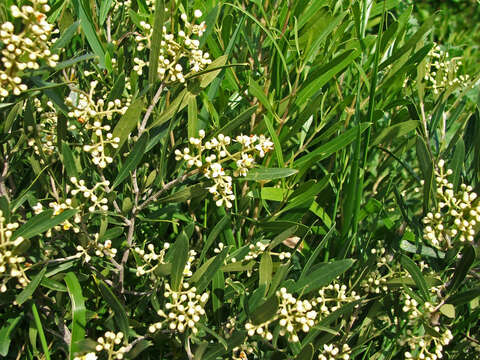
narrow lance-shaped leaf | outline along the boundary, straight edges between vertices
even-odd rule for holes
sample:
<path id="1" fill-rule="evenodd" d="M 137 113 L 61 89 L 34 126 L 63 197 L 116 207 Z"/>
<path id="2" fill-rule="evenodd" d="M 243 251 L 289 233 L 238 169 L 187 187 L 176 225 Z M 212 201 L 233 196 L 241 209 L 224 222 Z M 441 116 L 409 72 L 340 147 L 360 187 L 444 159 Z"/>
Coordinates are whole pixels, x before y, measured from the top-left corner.
<path id="1" fill-rule="evenodd" d="M 67 286 L 72 306 L 72 324 L 71 337 L 69 347 L 70 355 L 70 359 L 73 359 L 76 352 L 80 351 L 77 342 L 84 338 L 86 329 L 86 310 L 81 286 L 76 276 L 73 272 L 69 272 L 64 279 Z"/>
<path id="2" fill-rule="evenodd" d="M 400 258 L 400 263 L 405 267 L 412 277 L 419 290 L 421 295 L 424 300 L 429 300 L 430 296 L 428 289 L 427 283 L 420 270 L 413 260 L 406 256 L 402 254 Z"/>
<path id="3" fill-rule="evenodd" d="M 16 301 L 18 305 L 22 305 L 24 302 L 30 298 L 40 283 L 47 269 L 45 266 L 30 282 L 16 297 Z"/>
<path id="4" fill-rule="evenodd" d="M 184 269 L 188 259 L 189 253 L 189 244 L 188 237 L 183 229 L 181 233 L 177 238 L 174 244 L 171 278 L 171 286 L 172 290 L 176 291 L 180 290 L 181 285 L 183 276 Z"/>
<path id="5" fill-rule="evenodd" d="M 124 307 L 106 284 L 102 280 L 98 280 L 97 282 L 100 293 L 105 300 L 113 310 L 115 314 L 115 320 L 118 326 L 127 338 L 128 337 L 129 331 L 129 323 L 127 315 Z"/>
<path id="6" fill-rule="evenodd" d="M 119 185 L 129 174 L 132 171 L 137 167 L 141 160 L 145 152 L 146 147 L 149 138 L 148 133 L 144 133 L 138 140 L 135 144 L 132 150 L 125 161 L 116 178 L 112 185 L 112 189 Z"/>

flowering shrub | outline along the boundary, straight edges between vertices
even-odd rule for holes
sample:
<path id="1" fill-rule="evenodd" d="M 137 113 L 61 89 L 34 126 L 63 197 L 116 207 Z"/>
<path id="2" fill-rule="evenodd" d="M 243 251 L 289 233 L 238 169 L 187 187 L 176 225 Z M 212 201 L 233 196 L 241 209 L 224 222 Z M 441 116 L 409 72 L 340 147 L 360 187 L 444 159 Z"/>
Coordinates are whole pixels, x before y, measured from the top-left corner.
<path id="1" fill-rule="evenodd" d="M 478 252 L 480 206 L 478 200 L 480 129 L 477 47 L 460 33 L 436 32 L 432 19 L 419 23 L 420 13 L 407 2 L 309 1 L 292 2 L 155 0 L 107 1 L 5 0 L 0 6 L 0 358 L 96 360 L 131 359 L 321 359 L 476 359 L 480 346 Z"/>

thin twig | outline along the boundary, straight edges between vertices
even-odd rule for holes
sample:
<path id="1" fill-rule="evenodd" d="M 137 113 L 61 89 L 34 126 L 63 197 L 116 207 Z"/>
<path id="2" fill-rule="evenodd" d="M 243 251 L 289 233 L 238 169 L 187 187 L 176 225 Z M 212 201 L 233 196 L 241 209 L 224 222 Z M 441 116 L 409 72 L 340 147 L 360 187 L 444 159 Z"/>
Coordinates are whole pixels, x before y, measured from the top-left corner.
<path id="1" fill-rule="evenodd" d="M 199 169 L 195 169 L 175 179 L 164 185 L 164 187 L 149 197 L 141 204 L 137 207 L 138 212 L 145 208 L 147 206 L 152 202 L 155 201 L 163 194 L 174 186 L 184 181 L 188 178 L 196 174 L 201 170 Z"/>
<path id="2" fill-rule="evenodd" d="M 141 124 L 138 131 L 138 136 L 140 137 L 144 131 L 146 127 L 148 120 L 152 113 L 154 108 L 158 102 L 160 98 L 162 91 L 163 93 L 164 84 L 162 83 L 159 87 L 152 100 L 152 102 L 149 107 L 148 107 Z"/>

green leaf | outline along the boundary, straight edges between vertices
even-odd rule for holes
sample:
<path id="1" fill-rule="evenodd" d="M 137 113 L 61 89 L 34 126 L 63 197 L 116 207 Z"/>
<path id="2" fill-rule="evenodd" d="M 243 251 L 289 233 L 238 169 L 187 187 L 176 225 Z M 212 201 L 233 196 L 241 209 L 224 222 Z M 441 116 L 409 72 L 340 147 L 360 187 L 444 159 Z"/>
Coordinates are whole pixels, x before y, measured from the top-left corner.
<path id="1" fill-rule="evenodd" d="M 304 85 L 299 92 L 297 96 L 297 104 L 300 106 L 307 103 L 307 99 L 311 98 L 316 93 L 336 75 L 342 71 L 356 59 L 361 53 L 360 49 L 355 50 L 346 50 L 328 63 L 313 73 L 311 73 L 309 77 L 314 79 Z"/>
<path id="2" fill-rule="evenodd" d="M 165 110 L 157 117 L 153 120 L 148 129 L 150 129 L 154 127 L 159 126 L 171 119 L 174 115 L 184 109 L 188 104 L 190 100 L 197 95 L 192 94 L 188 89 L 183 89 L 175 98 Z"/>
<path id="3" fill-rule="evenodd" d="M 127 354 L 127 358 L 130 359 L 134 359 L 140 355 L 143 351 L 152 346 L 153 346 L 153 344 L 150 340 L 142 339 L 140 341 L 136 342 L 136 343 L 133 347 Z"/>
<path id="4" fill-rule="evenodd" d="M 310 256 L 301 273 L 299 279 L 304 279 L 310 271 L 311 268 L 314 264 L 321 251 L 324 247 L 326 243 L 335 232 L 335 226 L 332 226 L 325 236 L 323 238 L 319 243 L 313 252 Z"/>
<path id="5" fill-rule="evenodd" d="M 273 124 L 271 120 L 268 116 L 264 116 L 264 120 L 267 128 L 270 136 L 271 136 L 273 144 L 274 144 L 274 150 L 276 155 L 277 161 L 279 166 L 283 168 L 284 166 L 284 162 L 282 148 L 276 132 Z"/>
<path id="6" fill-rule="evenodd" d="M 464 291 L 460 293 L 458 293 L 449 297 L 446 302 L 457 306 L 463 305 L 471 301 L 480 296 L 480 287 L 475 287 L 475 288 Z"/>
<path id="7" fill-rule="evenodd" d="M 213 278 L 216 272 L 220 270 L 222 265 L 223 267 L 224 261 L 228 254 L 229 247 L 224 247 L 222 251 L 218 255 L 214 257 L 214 259 L 208 266 L 208 267 L 196 284 L 197 292 L 200 293 L 204 291 L 208 286 Z"/>
<path id="8" fill-rule="evenodd" d="M 3 325 L 0 329 L 0 356 L 7 356 L 12 338 L 11 337 L 12 332 L 13 332 L 18 324 L 23 318 L 23 313 L 21 315 L 13 318 L 9 318 Z"/>
<path id="9" fill-rule="evenodd" d="M 189 242 L 185 230 L 182 230 L 181 234 L 177 238 L 174 244 L 172 265 L 171 280 L 171 287 L 173 291 L 179 291 L 181 287 L 184 269 L 188 259 L 189 255 Z"/>
<path id="10" fill-rule="evenodd" d="M 62 160 L 68 178 L 74 177 L 78 177 L 78 173 L 73 154 L 70 148 L 66 142 L 62 141 L 62 150 L 63 162 Z"/>
<path id="11" fill-rule="evenodd" d="M 113 0 L 102 0 L 101 3 L 100 7 L 99 22 L 99 26 L 103 26 L 104 23 L 110 10 Z"/>
<path id="12" fill-rule="evenodd" d="M 97 283 L 100 293 L 104 299 L 109 305 L 115 313 L 114 321 L 115 320 L 119 329 L 123 332 L 125 337 L 128 338 L 129 330 L 129 323 L 125 308 L 123 306 L 117 298 L 110 289 L 108 285 L 101 280 L 97 280 Z"/>
<path id="13" fill-rule="evenodd" d="M 356 139 L 358 130 L 362 133 L 371 125 L 368 123 L 362 123 L 356 127 L 352 128 L 337 136 L 332 140 L 327 143 L 320 146 L 308 154 L 296 160 L 295 164 L 297 168 L 302 168 L 310 166 L 308 165 L 322 160 L 328 157 L 343 148 L 347 146 L 351 143 Z"/>
<path id="14" fill-rule="evenodd" d="M 314 348 L 312 344 L 307 344 L 298 355 L 297 354 L 296 360 L 312 360 L 314 353 Z"/>
<path id="15" fill-rule="evenodd" d="M 65 277 L 64 280 L 67 286 L 69 295 L 71 300 L 72 308 L 71 312 L 72 316 L 71 337 L 69 347 L 70 359 L 74 358 L 76 353 L 80 351 L 77 342 L 84 339 L 86 328 L 86 310 L 84 302 L 84 298 L 82 292 L 82 288 L 76 276 L 73 272 L 68 272 Z"/>
<path id="16" fill-rule="evenodd" d="M 262 254 L 262 256 L 260 261 L 259 270 L 259 287 L 263 286 L 265 290 L 263 295 L 266 295 L 272 280 L 273 265 L 272 260 L 270 253 L 267 251 Z"/>
<path id="17" fill-rule="evenodd" d="M 97 35 L 93 21 L 90 9 L 87 2 L 83 0 L 72 0 L 75 10 L 80 21 L 80 24 L 87 40 L 95 55 L 97 55 L 100 67 L 105 69 L 105 54 L 104 49 Z"/>
<path id="18" fill-rule="evenodd" d="M 247 175 L 237 179 L 243 180 L 264 181 L 268 181 L 276 179 L 288 177 L 297 173 L 299 170 L 288 168 L 255 168 L 248 171 Z"/>
<path id="19" fill-rule="evenodd" d="M 67 288 L 61 283 L 55 280 L 47 278 L 48 277 L 44 276 L 40 283 L 40 285 L 51 290 L 62 292 L 67 292 Z"/>
<path id="20" fill-rule="evenodd" d="M 35 236 L 40 234 L 62 223 L 70 218 L 76 214 L 78 210 L 76 209 L 69 209 L 64 211 L 60 214 L 52 218 L 53 210 L 48 209 L 30 219 L 13 234 L 12 240 L 13 240 L 21 236 L 25 239 L 28 239 Z"/>
<path id="21" fill-rule="evenodd" d="M 158 64 L 161 46 L 161 43 L 163 39 L 163 32 L 162 30 L 164 25 L 165 9 L 164 0 L 157 0 L 155 3 L 155 8 L 153 28 L 151 40 L 151 46 L 149 59 L 148 78 L 150 84 L 153 84 L 158 77 Z"/>
<path id="22" fill-rule="evenodd" d="M 375 145 L 388 143 L 392 141 L 396 138 L 403 136 L 416 129 L 420 122 L 416 120 L 410 120 L 404 122 L 393 125 L 382 130 L 378 136 L 374 140 L 370 146 L 375 146 Z"/>
<path id="23" fill-rule="evenodd" d="M 448 292 L 452 292 L 458 289 L 466 277 L 476 258 L 475 249 L 470 245 L 465 245 L 461 251 L 459 258 L 460 258 L 457 264 L 453 278 L 447 288 Z"/>
<path id="24" fill-rule="evenodd" d="M 276 313 L 279 305 L 278 300 L 276 296 L 272 296 L 266 301 L 261 305 L 257 307 L 251 315 L 252 323 L 255 325 L 261 324 L 271 319 Z"/>
<path id="25" fill-rule="evenodd" d="M 433 248 L 420 244 L 417 246 L 411 243 L 406 240 L 402 240 L 400 244 L 400 248 L 405 251 L 412 253 L 421 254 L 421 255 L 435 258 L 439 258 L 441 259 L 445 258 L 445 253 Z"/>
<path id="26" fill-rule="evenodd" d="M 136 168 L 142 159 L 149 139 L 148 133 L 144 133 L 135 143 L 133 148 L 124 163 L 111 187 L 112 190 L 122 182 L 129 174 L 132 171 Z"/>
<path id="27" fill-rule="evenodd" d="M 425 215 L 428 211 L 431 197 L 434 178 L 434 171 L 431 158 L 429 154 L 427 144 L 419 137 L 417 137 L 416 146 L 416 151 L 419 163 L 420 168 L 422 172 L 424 180 L 423 209 Z"/>
<path id="28" fill-rule="evenodd" d="M 303 294 L 307 294 L 329 284 L 339 276 L 349 269 L 353 264 L 356 261 L 352 259 L 345 259 L 323 264 L 317 269 L 305 276 L 303 279 L 299 279 L 295 284 L 291 290 L 294 292 L 300 292 Z"/>
<path id="29" fill-rule="evenodd" d="M 290 270 L 290 264 L 288 261 L 287 263 L 281 264 L 277 269 L 272 279 L 269 290 L 267 294 L 267 298 L 268 298 L 274 295 L 276 290 L 279 288 L 280 284 L 282 284 L 288 274 Z"/>
<path id="30" fill-rule="evenodd" d="M 203 89 L 207 87 L 218 75 L 225 66 L 228 57 L 226 55 L 222 55 L 213 61 L 212 62 L 206 69 L 201 72 L 200 81 L 200 87 Z"/>
<path id="31" fill-rule="evenodd" d="M 459 139 L 456 144 L 454 153 L 452 159 L 450 163 L 450 167 L 452 170 L 452 178 L 453 190 L 457 190 L 460 183 L 461 175 L 462 170 L 465 157 L 465 144 L 463 139 Z"/>
<path id="32" fill-rule="evenodd" d="M 298 229 L 298 226 L 295 225 L 283 231 L 279 234 L 273 239 L 272 240 L 268 246 L 268 250 L 270 251 L 280 244 L 288 238 L 295 234 L 295 233 Z"/>
<path id="33" fill-rule="evenodd" d="M 16 301 L 18 305 L 21 305 L 31 297 L 36 289 L 40 283 L 47 269 L 46 267 L 43 267 L 41 271 L 37 274 L 35 276 L 30 282 L 16 297 Z"/>
<path id="34" fill-rule="evenodd" d="M 46 360 L 50 360 L 50 354 L 46 339 L 44 333 L 42 324 L 41 319 L 36 306 L 35 303 L 32 303 L 32 312 L 35 324 L 38 331 L 38 335 L 39 335 L 42 347 L 45 357 Z"/>
<path id="35" fill-rule="evenodd" d="M 131 104 L 125 113 L 118 122 L 113 131 L 113 138 L 118 137 L 120 140 L 118 144 L 117 153 L 119 152 L 122 147 L 124 143 L 135 127 L 139 121 L 141 114 L 143 110 L 143 99 L 138 99 Z"/>
<path id="36" fill-rule="evenodd" d="M 66 30 L 57 41 L 53 44 L 52 49 L 53 52 L 66 48 L 66 47 L 70 42 L 73 37 L 76 33 L 79 27 L 80 23 L 80 21 L 76 21 L 67 28 Z"/>
<path id="37" fill-rule="evenodd" d="M 198 129 L 199 131 L 197 113 L 198 111 L 197 106 L 197 102 L 195 97 L 193 97 L 189 99 L 188 106 L 188 136 L 189 138 L 198 136 Z"/>
<path id="38" fill-rule="evenodd" d="M 252 115 L 257 111 L 258 105 L 255 105 L 250 107 L 241 113 L 235 118 L 227 123 L 220 129 L 215 132 L 213 136 L 219 136 L 217 135 L 221 133 L 225 135 L 226 135 L 230 134 L 237 129 L 245 122 L 250 119 Z"/>
<path id="39" fill-rule="evenodd" d="M 12 127 L 14 122 L 23 109 L 24 102 L 23 101 L 19 101 L 9 112 L 5 121 L 3 124 L 2 129 L 4 134 L 5 134 L 9 133 Z"/>
<path id="40" fill-rule="evenodd" d="M 430 300 L 430 296 L 428 288 L 427 283 L 420 270 L 413 260 L 403 254 L 401 254 L 400 258 L 400 262 L 404 268 L 408 271 L 418 288 L 420 292 L 421 297 L 426 301 Z"/>
<path id="41" fill-rule="evenodd" d="M 230 216 L 228 215 L 224 215 L 221 220 L 217 222 L 209 234 L 206 241 L 202 248 L 202 250 L 199 259 L 200 263 L 201 263 L 206 254 L 208 250 L 223 230 L 229 223 L 230 225 Z"/>
<path id="42" fill-rule="evenodd" d="M 197 184 L 186 187 L 170 195 L 160 198 L 157 202 L 164 203 L 169 203 L 184 202 L 191 199 L 203 196 L 205 196 L 206 192 L 206 182 L 202 182 Z"/>
<path id="43" fill-rule="evenodd" d="M 88 53 L 83 55 L 57 63 L 57 65 L 53 68 L 57 71 L 59 71 L 77 64 L 81 62 L 90 60 L 96 57 L 95 56 L 95 55 L 91 53 Z"/>
<path id="44" fill-rule="evenodd" d="M 455 317 L 455 307 L 451 304 L 444 304 L 439 309 L 442 314 L 452 319 L 456 318 Z"/>
<path id="45" fill-rule="evenodd" d="M 392 53 L 390 57 L 389 57 L 384 61 L 380 64 L 379 69 L 381 71 L 391 64 L 398 60 L 402 56 L 410 50 L 415 48 L 419 42 L 432 27 L 436 15 L 432 15 L 422 23 L 422 26 L 418 30 L 403 46 Z"/>

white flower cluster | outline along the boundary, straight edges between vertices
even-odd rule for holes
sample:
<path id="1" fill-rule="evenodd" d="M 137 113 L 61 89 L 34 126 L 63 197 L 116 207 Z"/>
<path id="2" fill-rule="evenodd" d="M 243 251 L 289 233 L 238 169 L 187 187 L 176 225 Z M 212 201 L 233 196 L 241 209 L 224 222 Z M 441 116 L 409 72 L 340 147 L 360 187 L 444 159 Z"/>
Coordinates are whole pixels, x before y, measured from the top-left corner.
<path id="1" fill-rule="evenodd" d="M 111 129 L 110 125 L 102 125 L 100 121 L 94 121 L 93 125 L 88 124 L 84 127 L 89 130 L 93 130 L 94 134 L 92 138 L 93 142 L 92 144 L 83 146 L 83 151 L 91 153 L 93 163 L 103 169 L 109 164 L 113 162 L 113 158 L 105 154 L 106 146 L 109 145 L 115 149 L 117 148 L 121 138 L 115 137 L 115 139 L 110 131 Z M 106 136 L 104 136 L 104 132 L 106 132 Z"/>
<path id="2" fill-rule="evenodd" d="M 393 260 L 393 255 L 389 254 L 386 254 L 386 250 L 380 241 L 377 245 L 378 249 L 376 248 L 371 249 L 371 254 L 378 256 L 376 265 L 377 269 L 368 274 L 366 279 L 362 280 L 361 285 L 363 291 L 367 293 L 371 293 L 378 294 L 382 292 L 386 292 L 388 289 L 387 284 L 387 280 L 396 272 L 388 270 L 392 270 L 389 265 Z M 385 275 L 382 275 L 382 267 L 388 268 Z"/>
<path id="3" fill-rule="evenodd" d="M 355 291 L 351 291 L 350 294 L 347 294 L 347 285 L 341 285 L 337 283 L 333 283 L 319 290 L 319 296 L 312 300 L 312 304 L 316 307 L 318 307 L 318 311 L 322 315 L 326 316 L 335 311 L 341 308 L 343 304 L 356 301 L 360 299 L 360 295 L 357 295 Z"/>
<path id="4" fill-rule="evenodd" d="M 71 229 L 76 233 L 79 233 L 80 230 L 77 224 L 81 223 L 81 216 L 78 212 L 74 216 L 74 225 L 67 219 L 61 224 L 54 227 L 53 229 L 57 231 L 61 231 L 62 230 L 67 231 Z M 53 215 L 55 216 L 59 215 L 63 212 L 68 209 L 76 209 L 72 205 L 72 199 L 66 198 L 64 202 L 60 203 L 54 201 L 49 203 L 49 207 L 54 210 Z M 33 208 L 35 214 L 40 214 L 43 210 L 43 206 L 39 201 Z M 52 233 L 50 228 L 45 235 L 47 237 L 51 237 Z"/>
<path id="5" fill-rule="evenodd" d="M 90 352 L 86 354 L 81 356 L 76 356 L 75 355 L 74 360 L 97 360 L 98 358 L 95 352 Z"/>
<path id="6" fill-rule="evenodd" d="M 97 209 L 101 211 L 108 211 L 108 200 L 100 195 L 99 195 L 97 190 L 101 189 L 104 193 L 105 191 L 104 187 L 110 184 L 108 180 L 103 181 L 96 184 L 93 188 L 89 189 L 85 184 L 85 180 L 79 180 L 75 177 L 71 177 L 70 180 L 76 188 L 71 190 L 71 194 L 74 196 L 81 192 L 85 199 L 89 199 L 93 204 L 88 207 L 89 212 L 93 213 Z"/>
<path id="7" fill-rule="evenodd" d="M 427 62 L 424 80 L 432 87 L 434 94 L 438 94 L 440 90 L 459 85 L 464 87 L 469 79 L 469 75 L 458 75 L 459 66 L 463 63 L 457 58 L 450 58 L 449 53 L 442 50 L 438 44 L 436 44 L 430 51 L 427 57 Z"/>
<path id="8" fill-rule="evenodd" d="M 280 328 L 279 332 L 281 336 L 287 335 L 290 342 L 298 342 L 299 338 L 297 334 L 301 331 L 307 333 L 314 325 L 318 314 L 313 305 L 309 300 L 301 300 L 297 299 L 284 288 L 281 288 L 276 294 L 280 301 L 275 316 L 263 323 L 256 325 L 250 322 L 245 323 L 245 328 L 249 336 L 259 335 L 269 341 L 273 339 L 273 335 L 269 328 L 271 324 L 278 321 Z"/>
<path id="9" fill-rule="evenodd" d="M 3 293 L 7 291 L 7 284 L 10 279 L 16 278 L 21 287 L 25 287 L 28 283 L 28 279 L 25 274 L 22 265 L 25 261 L 25 257 L 21 256 L 15 255 L 14 251 L 16 247 L 20 245 L 25 240 L 21 237 L 17 237 L 14 241 L 11 240 L 13 233 L 19 226 L 18 222 L 9 223 L 5 223 L 6 219 L 0 209 L 0 287 L 0 293 Z"/>
<path id="10" fill-rule="evenodd" d="M 167 241 L 163 246 L 163 249 L 157 254 L 155 251 L 153 244 L 148 244 L 147 248 L 149 252 L 147 252 L 143 249 L 136 247 L 134 250 L 142 259 L 145 263 L 142 265 L 137 266 L 136 271 L 136 276 L 142 276 L 146 274 L 151 274 L 152 277 L 154 277 L 154 272 L 158 267 L 159 265 L 163 264 L 163 260 L 165 255 L 166 250 L 171 246 Z"/>
<path id="11" fill-rule="evenodd" d="M 351 349 L 348 344 L 345 344 L 340 348 L 335 345 L 331 344 L 327 345 L 328 344 L 324 344 L 323 348 L 323 352 L 318 355 L 318 359 L 321 360 L 349 360 L 350 358 Z"/>
<path id="12" fill-rule="evenodd" d="M 250 244 L 248 248 L 248 252 L 243 258 L 239 259 L 233 256 L 226 258 L 226 262 L 234 263 L 238 261 L 246 262 L 256 259 L 264 253 L 268 247 L 268 243 L 259 241 L 254 244 Z M 292 255 L 288 252 L 284 252 L 276 253 L 269 251 L 270 255 L 277 256 L 280 260 L 289 259 Z M 224 249 L 225 245 L 220 241 L 217 246 L 214 250 L 214 253 L 218 254 Z"/>
<path id="13" fill-rule="evenodd" d="M 178 81 L 181 83 L 185 83 L 185 76 L 190 72 L 199 72 L 212 62 L 208 53 L 199 49 L 200 41 L 193 37 L 201 37 L 206 29 L 205 21 L 198 25 L 189 22 L 186 14 L 182 14 L 180 19 L 184 22 L 182 29 L 178 31 L 176 36 L 167 32 L 167 26 L 163 27 L 157 73 L 160 79 L 170 82 Z M 151 48 L 151 39 L 153 32 L 153 26 L 143 21 L 139 23 L 145 35 L 136 35 L 137 46 L 137 50 L 140 51 Z M 139 58 L 134 58 L 134 69 L 139 75 L 143 75 L 143 67 L 148 66 L 148 63 Z M 195 10 L 194 17 L 198 19 L 202 16 L 201 10 Z M 189 66 L 186 70 L 181 64 L 185 58 Z"/>
<path id="14" fill-rule="evenodd" d="M 10 8 L 10 12 L 13 18 L 20 19 L 22 24 L 21 28 L 21 32 L 16 31 L 14 24 L 8 21 L 0 25 L 0 43 L 4 44 L 1 51 L 0 68 L 0 99 L 4 98 L 11 94 L 18 95 L 23 91 L 27 90 L 27 85 L 23 83 L 22 77 L 26 69 L 35 70 L 40 68 L 39 61 L 43 60 L 51 67 L 55 67 L 59 59 L 58 54 L 52 54 L 50 49 L 53 42 L 50 38 L 55 31 L 52 24 L 48 23 L 46 13 L 51 10 L 48 4 L 48 0 L 31 0 L 31 5 L 24 5 L 20 8 L 14 4 Z"/>
<path id="15" fill-rule="evenodd" d="M 233 172 L 233 176 L 237 177 L 242 176 L 246 176 L 247 172 L 256 164 L 251 153 L 258 153 L 259 157 L 264 157 L 265 153 L 273 149 L 273 144 L 269 139 L 262 135 L 258 136 L 254 135 L 249 136 L 241 135 L 234 140 L 242 145 L 241 150 L 235 153 L 230 153 L 228 147 L 233 144 L 231 138 L 222 134 L 212 138 L 203 144 L 203 140 L 205 137 L 205 130 L 199 130 L 199 138 L 190 137 L 189 142 L 193 149 L 187 147 L 180 151 L 179 149 L 175 150 L 175 158 L 177 161 L 182 159 L 186 161 L 188 168 L 193 166 L 203 169 L 205 177 L 213 181 L 214 185 L 208 188 L 209 192 L 212 194 L 217 206 L 222 206 L 223 204 L 228 208 L 232 208 L 232 202 L 235 198 L 232 188 L 232 176 L 227 174 L 222 164 L 227 161 L 231 161 L 235 164 L 236 168 Z"/>
<path id="16" fill-rule="evenodd" d="M 77 119 L 81 123 L 87 123 L 93 120 L 101 120 L 104 118 L 111 120 L 115 114 L 123 115 L 130 105 L 130 101 L 128 98 L 124 103 L 119 99 L 107 101 L 107 94 L 103 95 L 103 97 L 99 99 L 94 99 L 95 95 L 95 91 L 99 81 L 95 80 L 90 82 L 90 88 L 88 93 L 85 93 L 79 90 L 74 89 L 65 100 L 66 103 L 70 108 L 68 115 L 71 118 Z"/>
<path id="17" fill-rule="evenodd" d="M 184 282 L 182 283 L 183 290 L 175 291 L 171 289 L 168 283 L 165 284 L 165 289 L 164 296 L 170 301 L 165 304 L 166 313 L 162 310 L 158 310 L 157 314 L 166 320 L 150 325 L 149 332 L 153 333 L 162 328 L 164 322 L 168 322 L 168 328 L 172 331 L 176 331 L 183 333 L 189 329 L 195 334 L 198 333 L 197 324 L 205 313 L 204 307 L 210 295 L 206 292 L 200 295 L 196 293 L 196 287 L 190 287 L 188 283 Z"/>
<path id="18" fill-rule="evenodd" d="M 400 345 L 407 344 L 411 350 L 404 353 L 406 359 L 436 360 L 443 357 L 443 346 L 448 345 L 453 338 L 452 332 L 448 329 L 442 329 L 439 325 L 434 326 L 431 319 L 436 318 L 436 313 L 438 310 L 432 303 L 428 302 L 421 304 L 407 294 L 402 294 L 401 299 L 403 303 L 402 311 L 407 314 L 407 328 L 406 335 L 399 339 Z M 424 330 L 424 323 L 430 324 L 435 331 L 440 334 L 439 338 Z"/>
<path id="19" fill-rule="evenodd" d="M 423 238 L 436 247 L 443 249 L 447 249 L 453 246 L 453 242 L 457 239 L 461 242 L 473 242 L 476 232 L 476 226 L 480 221 L 480 205 L 477 200 L 477 195 L 471 187 L 461 183 L 460 190 L 455 194 L 452 183 L 447 180 L 447 176 L 452 174 L 452 170 L 444 171 L 444 160 L 440 160 L 438 164 L 438 168 L 435 172 L 436 176 L 438 205 L 434 212 L 429 212 L 423 220 L 425 225 Z"/>
<path id="20" fill-rule="evenodd" d="M 46 156 L 51 156 L 55 152 L 57 144 L 57 125 L 58 117 L 52 102 L 48 100 L 47 105 L 52 111 L 45 111 L 41 103 L 38 99 L 34 99 L 34 103 L 38 114 L 40 114 L 40 119 L 39 124 L 36 125 L 36 133 L 33 133 L 34 128 L 29 125 L 28 130 L 32 132 L 32 137 L 28 141 L 28 146 L 32 147 L 36 155 L 41 155 L 41 152 Z M 41 151 L 40 150 L 35 139 L 38 139 L 41 146 Z M 43 156 L 39 161 L 44 164 Z"/>
<path id="21" fill-rule="evenodd" d="M 95 348 L 97 353 L 104 351 L 108 352 L 108 359 L 124 359 L 127 351 L 127 347 L 123 346 L 115 350 L 116 346 L 121 344 L 124 337 L 124 333 L 120 332 L 116 333 L 108 331 L 103 335 L 105 336 L 97 338 L 97 344 Z M 81 356 L 75 356 L 73 360 L 97 360 L 98 358 L 95 352 L 91 352 Z"/>
<path id="22" fill-rule="evenodd" d="M 254 350 L 253 346 L 257 347 L 256 343 L 251 344 L 253 345 L 248 345 L 244 344 L 237 346 L 232 349 L 232 360 L 248 360 L 248 354 L 253 354 Z"/>
<path id="23" fill-rule="evenodd" d="M 102 258 L 106 256 L 109 258 L 114 258 L 118 251 L 117 249 L 112 247 L 112 241 L 107 239 L 103 244 L 99 241 L 99 233 L 94 233 L 94 239 L 89 241 L 89 242 L 85 249 L 84 247 L 78 244 L 76 248 L 77 252 L 77 257 L 85 257 L 84 261 L 87 263 L 91 260 L 91 256 L 88 251 L 92 250 L 96 256 Z"/>

